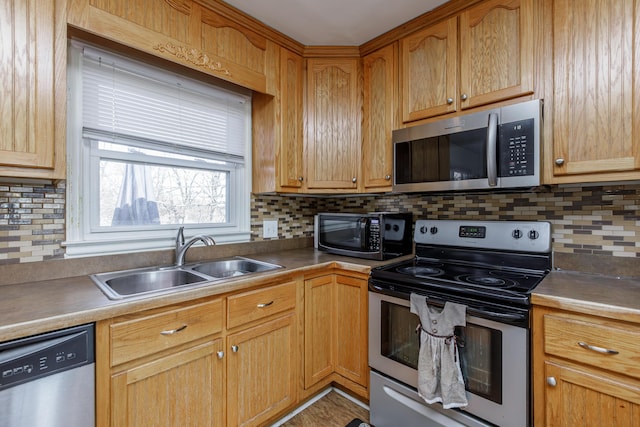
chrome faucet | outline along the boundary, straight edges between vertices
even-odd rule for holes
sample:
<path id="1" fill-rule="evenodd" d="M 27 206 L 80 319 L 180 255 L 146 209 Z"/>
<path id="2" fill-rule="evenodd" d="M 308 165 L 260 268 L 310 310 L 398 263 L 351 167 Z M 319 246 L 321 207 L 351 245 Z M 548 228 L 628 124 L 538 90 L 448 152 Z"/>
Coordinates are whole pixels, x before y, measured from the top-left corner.
<path id="1" fill-rule="evenodd" d="M 184 231 L 184 227 L 180 227 L 177 234 L 176 241 L 176 266 L 179 267 L 183 265 L 185 257 L 187 251 L 195 242 L 200 241 L 204 243 L 207 246 L 215 245 L 216 243 L 212 236 L 205 235 L 197 235 L 190 238 L 185 244 Z"/>

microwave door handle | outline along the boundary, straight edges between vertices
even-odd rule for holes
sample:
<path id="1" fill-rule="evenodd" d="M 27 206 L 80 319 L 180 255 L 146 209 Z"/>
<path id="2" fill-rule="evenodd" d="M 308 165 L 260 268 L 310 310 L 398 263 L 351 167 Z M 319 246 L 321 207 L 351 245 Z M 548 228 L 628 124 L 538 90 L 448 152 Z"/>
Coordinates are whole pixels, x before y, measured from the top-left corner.
<path id="1" fill-rule="evenodd" d="M 488 184 L 491 188 L 497 186 L 497 141 L 498 119 L 498 113 L 490 113 L 488 118 L 487 139 L 486 151 Z"/>
<path id="2" fill-rule="evenodd" d="M 360 247 L 362 251 L 366 250 L 366 241 L 367 231 L 369 228 L 369 223 L 370 219 L 364 217 L 360 219 Z"/>

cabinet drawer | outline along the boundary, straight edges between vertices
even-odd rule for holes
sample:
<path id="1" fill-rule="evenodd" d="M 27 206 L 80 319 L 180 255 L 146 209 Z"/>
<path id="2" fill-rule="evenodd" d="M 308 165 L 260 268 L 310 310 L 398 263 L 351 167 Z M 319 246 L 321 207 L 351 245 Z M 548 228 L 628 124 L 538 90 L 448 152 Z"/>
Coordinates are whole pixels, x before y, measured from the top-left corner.
<path id="1" fill-rule="evenodd" d="M 227 324 L 229 329 L 253 321 L 269 316 L 272 314 L 292 309 L 295 307 L 296 293 L 296 282 L 290 282 L 284 284 L 256 290 L 228 297 L 228 315 Z"/>
<path id="2" fill-rule="evenodd" d="M 601 368 L 635 377 L 640 379 L 640 327 L 615 323 L 607 320 L 600 323 L 594 318 L 570 318 L 557 315 L 547 314 L 544 318 L 544 349 L 546 353 Z M 612 349 L 616 354 L 606 352 Z"/>
<path id="3" fill-rule="evenodd" d="M 111 367 L 132 360 L 209 335 L 221 332 L 223 318 L 222 299 L 207 302 L 186 307 L 176 308 L 131 320 L 115 323 L 110 327 L 111 341 Z"/>

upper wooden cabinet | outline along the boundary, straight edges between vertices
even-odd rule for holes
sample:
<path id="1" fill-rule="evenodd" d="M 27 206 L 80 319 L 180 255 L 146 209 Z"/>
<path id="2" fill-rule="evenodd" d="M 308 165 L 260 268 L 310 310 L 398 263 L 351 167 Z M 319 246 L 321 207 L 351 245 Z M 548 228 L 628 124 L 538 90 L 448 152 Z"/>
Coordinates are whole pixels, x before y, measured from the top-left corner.
<path id="1" fill-rule="evenodd" d="M 66 1 L 0 0 L 0 41 L 2 53 L 0 57 L 0 91 L 2 98 L 0 105 L 0 176 L 27 177 L 56 179 L 65 177 L 66 101 Z"/>
<path id="2" fill-rule="evenodd" d="M 358 191 L 361 160 L 361 88 L 359 58 L 311 58 L 307 60 L 306 133 L 306 164 L 307 174 L 306 187 L 311 192 L 330 192 L 334 190 L 345 192 L 353 192 Z"/>
<path id="3" fill-rule="evenodd" d="M 277 66 L 279 70 L 279 84 L 276 96 L 258 93 L 254 93 L 252 113 L 253 149 L 253 193 L 291 192 L 295 193 L 300 192 L 304 185 L 303 140 L 303 101 L 304 61 L 302 57 L 286 49 L 281 49 L 279 62 Z"/>
<path id="4" fill-rule="evenodd" d="M 422 119 L 518 97 L 533 93 L 535 45 L 535 13 L 533 0 L 487 0 L 465 10 L 461 14 L 419 31 L 400 40 L 401 59 L 402 119 L 406 122 Z"/>
<path id="5" fill-rule="evenodd" d="M 362 146 L 363 158 L 363 164 L 362 168 L 364 192 L 391 191 L 393 169 L 392 132 L 398 125 L 398 54 L 397 43 L 394 43 L 368 55 L 363 58 L 363 79 L 364 83 L 363 100 L 363 142 Z"/>
<path id="6" fill-rule="evenodd" d="M 276 88 L 271 84 L 272 62 L 279 54 L 277 45 L 262 35 L 226 16 L 227 11 L 221 2 L 184 0 L 149 0 L 145 2 L 133 2 L 126 0 L 69 0 L 68 19 L 70 25 L 134 48 L 169 60 L 260 92 L 274 94 Z"/>
<path id="7" fill-rule="evenodd" d="M 547 0 L 546 4 L 546 29 L 551 45 L 553 66 L 546 79 L 554 82 L 547 92 L 545 109 L 553 112 L 547 115 L 546 139 L 548 143 L 545 160 L 546 181 L 550 183 L 587 182 L 640 179 L 640 105 L 637 100 L 640 95 L 640 42 L 637 36 L 640 31 L 640 2 L 632 0 L 585 1 L 579 0 Z"/>

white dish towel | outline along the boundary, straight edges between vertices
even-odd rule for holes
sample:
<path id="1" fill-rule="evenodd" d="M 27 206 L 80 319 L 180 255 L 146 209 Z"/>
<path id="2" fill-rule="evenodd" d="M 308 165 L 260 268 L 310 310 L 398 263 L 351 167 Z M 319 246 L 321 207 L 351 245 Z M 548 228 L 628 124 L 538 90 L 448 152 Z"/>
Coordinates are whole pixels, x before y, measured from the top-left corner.
<path id="1" fill-rule="evenodd" d="M 415 294 L 411 294 L 411 312 L 418 315 L 420 319 L 420 347 L 418 363 L 418 393 L 429 404 L 440 402 L 445 409 L 466 407 L 468 403 L 465 390 L 464 380 L 461 371 L 458 350 L 454 333 L 455 326 L 466 326 L 466 306 L 461 304 L 446 302 L 442 310 L 428 306 L 428 298 Z"/>

